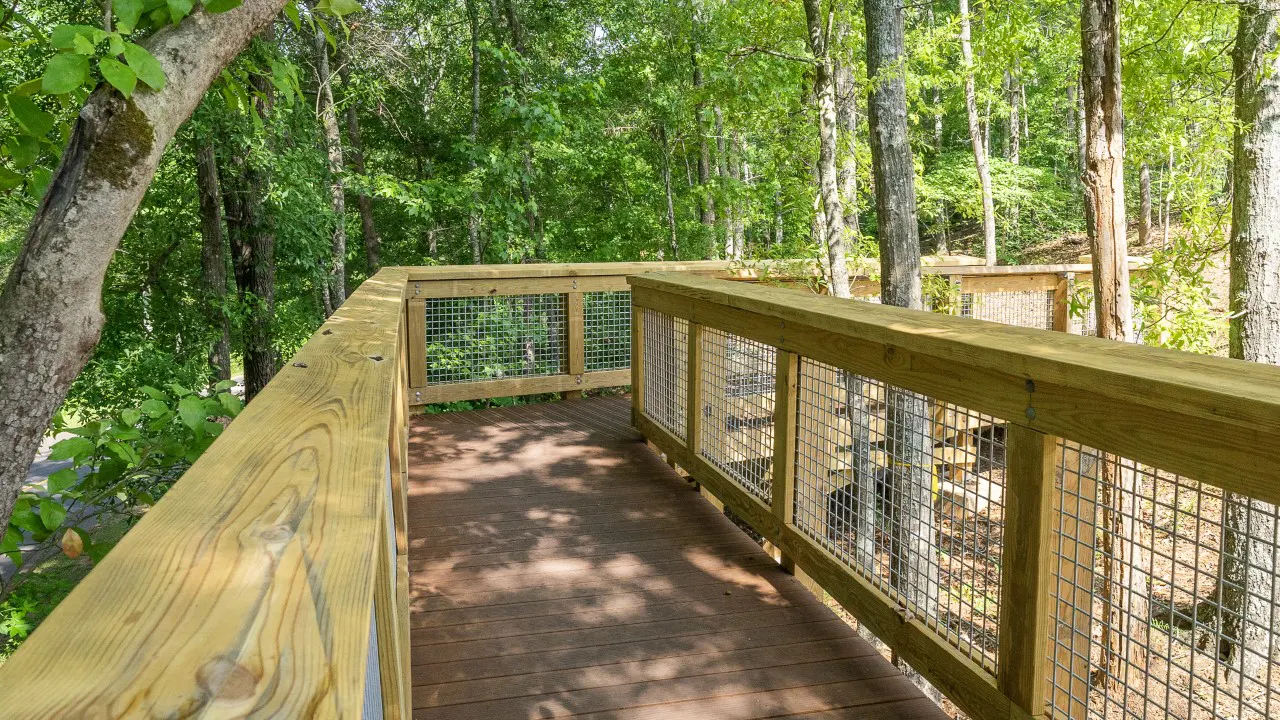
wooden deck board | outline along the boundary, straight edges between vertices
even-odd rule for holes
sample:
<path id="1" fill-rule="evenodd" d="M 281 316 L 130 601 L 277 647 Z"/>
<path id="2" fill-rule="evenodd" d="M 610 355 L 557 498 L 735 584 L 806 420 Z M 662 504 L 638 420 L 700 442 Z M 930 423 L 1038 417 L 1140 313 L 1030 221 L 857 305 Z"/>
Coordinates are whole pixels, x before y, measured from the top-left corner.
<path id="1" fill-rule="evenodd" d="M 626 398 L 602 398 L 414 418 L 409 490 L 412 652 L 415 718 L 720 718 L 728 720 L 785 717 L 941 720 L 945 715 L 889 664 L 648 449 L 629 424 Z"/>

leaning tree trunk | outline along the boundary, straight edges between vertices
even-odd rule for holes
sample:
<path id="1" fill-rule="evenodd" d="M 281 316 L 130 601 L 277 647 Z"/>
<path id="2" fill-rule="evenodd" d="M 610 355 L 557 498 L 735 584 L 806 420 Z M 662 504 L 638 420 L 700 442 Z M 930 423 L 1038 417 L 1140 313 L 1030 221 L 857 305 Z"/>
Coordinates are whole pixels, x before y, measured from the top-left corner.
<path id="1" fill-rule="evenodd" d="M 143 43 L 159 61 L 168 79 L 162 91 L 139 90 L 128 100 L 105 85 L 90 95 L 78 118 L 65 151 L 28 230 L 22 248 L 0 292 L 0 405 L 8 413 L 0 428 L 0 528 L 7 524 L 14 502 L 51 417 L 64 400 L 68 388 L 93 353 L 104 324 L 99 300 L 106 268 L 151 181 L 164 150 L 222 70 L 284 6 L 284 0 L 246 0 L 239 8 L 216 15 L 197 10 L 175 27 L 163 29 Z"/>
<path id="2" fill-rule="evenodd" d="M 331 202 L 335 223 L 331 238 L 331 254 L 328 280 L 330 307 L 326 308 L 326 314 L 331 314 L 339 308 L 346 299 L 345 282 L 346 231 L 345 224 L 345 192 L 342 177 L 344 167 L 341 141 L 333 98 L 328 46 L 325 34 L 317 27 L 314 38 L 317 80 L 318 112 L 323 131 L 328 162 Z"/>
<path id="3" fill-rule="evenodd" d="M 964 76 L 965 96 L 969 133 L 981 189 L 984 250 L 985 264 L 989 266 L 996 264 L 996 243 L 993 196 L 988 154 L 988 144 L 984 139 L 983 131 L 979 121 L 976 99 L 973 58 L 968 0 L 959 0 L 960 36 Z"/>
<path id="4" fill-rule="evenodd" d="M 1119 10 L 1118 0 L 1084 0 L 1081 12 L 1084 157 L 1083 181 L 1087 220 L 1093 225 L 1090 234 L 1098 336 L 1131 343 L 1134 339 L 1128 267 L 1123 166 L 1124 159 Z M 1100 495 L 1103 588 L 1100 594 L 1103 618 L 1101 644 L 1104 654 L 1094 672 L 1093 683 L 1100 687 L 1110 678 L 1123 685 L 1139 681 L 1135 674 L 1146 665 L 1145 651 L 1148 620 L 1147 557 L 1139 500 L 1139 479 L 1128 463 L 1108 454 L 1103 461 Z"/>
<path id="5" fill-rule="evenodd" d="M 1230 276 L 1231 296 L 1230 357 L 1280 365 L 1280 133 L 1270 124 L 1280 111 L 1280 32 L 1280 4 L 1273 0 L 1253 1 L 1240 4 L 1234 64 L 1236 129 L 1232 169 L 1234 185 Z M 1231 493 L 1224 502 L 1223 567 L 1221 573 L 1224 636 L 1231 641 L 1223 654 L 1228 669 L 1254 682 L 1267 682 L 1279 615 L 1280 601 L 1276 587 L 1276 506 Z"/>
<path id="6" fill-rule="evenodd" d="M 202 240 L 201 263 L 201 287 L 207 322 L 212 336 L 209 354 L 209 364 L 218 380 L 230 379 L 230 324 L 225 306 L 227 294 L 227 242 L 223 227 L 222 200 L 218 179 L 216 157 L 212 141 L 206 137 L 200 140 L 196 153 L 197 172 L 196 176 L 200 211 Z"/>
<path id="7" fill-rule="evenodd" d="M 838 145 L 838 131 L 836 108 L 836 75 L 825 30 L 826 24 L 820 0 L 804 0 L 809 46 L 815 60 L 815 69 L 813 95 L 819 122 L 819 154 L 817 166 L 819 186 L 824 212 L 824 220 L 831 277 L 831 293 L 838 297 L 850 298 L 850 285 L 845 246 L 844 212 L 839 190 L 837 163 Z"/>
<path id="8" fill-rule="evenodd" d="M 367 173 L 358 112 L 358 103 L 353 100 L 353 88 L 347 59 L 339 46 L 338 59 L 338 73 L 342 82 L 344 95 L 347 101 L 346 120 L 348 135 L 348 147 L 352 168 L 357 175 L 363 176 Z M 361 222 L 361 230 L 366 259 L 368 276 L 372 277 L 381 267 L 381 241 L 374 222 L 371 197 L 362 188 L 357 195 L 357 204 Z"/>
<path id="9" fill-rule="evenodd" d="M 904 31 L 902 15 L 897 0 L 866 0 L 864 4 L 869 95 L 869 119 L 881 262 L 881 302 L 916 309 L 922 309 L 921 265 L 914 185 L 914 167 L 908 129 L 904 61 Z M 937 605 L 932 589 L 937 587 L 937 547 L 932 499 L 931 466 L 926 445 L 928 410 L 925 398 L 893 386 L 887 389 L 885 427 L 896 429 L 887 434 L 886 510 L 892 553 L 891 582 L 906 600 L 928 615 Z M 936 698 L 938 694 L 914 670 L 908 669 L 911 679 Z M 864 485 L 877 483 L 879 478 L 862 478 Z"/>

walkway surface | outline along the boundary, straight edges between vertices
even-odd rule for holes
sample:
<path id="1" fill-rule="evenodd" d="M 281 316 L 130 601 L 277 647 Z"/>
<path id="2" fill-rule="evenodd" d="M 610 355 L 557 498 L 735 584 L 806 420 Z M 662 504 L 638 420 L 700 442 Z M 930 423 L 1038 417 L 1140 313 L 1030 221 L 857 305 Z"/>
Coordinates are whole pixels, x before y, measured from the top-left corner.
<path id="1" fill-rule="evenodd" d="M 785 717 L 941 720 L 945 715 L 884 659 L 647 448 L 629 424 L 628 398 L 613 397 L 418 417 L 413 424 L 409 493 L 413 691 L 415 719 L 517 720 L 559 717 L 738 720 Z"/>

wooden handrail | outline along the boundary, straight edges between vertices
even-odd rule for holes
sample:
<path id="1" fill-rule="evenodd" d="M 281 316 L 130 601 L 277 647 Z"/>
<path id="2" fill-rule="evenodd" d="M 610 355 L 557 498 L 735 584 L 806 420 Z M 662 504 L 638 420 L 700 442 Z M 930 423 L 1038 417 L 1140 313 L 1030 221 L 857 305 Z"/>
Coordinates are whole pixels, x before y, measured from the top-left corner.
<path id="1" fill-rule="evenodd" d="M 9 718 L 258 716 L 265 717 L 360 717 L 368 693 L 381 697 L 385 717 L 409 717 L 407 586 L 402 555 L 391 557 L 403 528 L 403 455 L 402 313 L 407 271 L 389 267 L 364 283 L 304 346 L 206 452 L 0 668 L 0 713 Z M 366 687 L 375 614 L 381 688 Z"/>
<path id="2" fill-rule="evenodd" d="M 688 321 L 688 327 L 727 332 L 774 348 L 777 353 L 773 388 L 772 497 L 761 500 L 711 462 L 695 437 L 680 438 L 644 411 L 645 379 L 641 346 L 636 345 L 633 423 L 645 437 L 781 552 L 783 565 L 801 570 L 965 712 L 979 720 L 1043 717 L 1048 683 L 1087 683 L 1087 649 L 1080 669 L 1076 649 L 1057 659 L 1071 677 L 1048 659 L 1054 621 L 1088 637 L 1078 624 L 1080 609 L 1050 593 L 1055 561 L 1078 562 L 1074 546 L 1055 558 L 1054 540 L 1059 520 L 1074 519 L 1092 495 L 1082 491 L 1074 501 L 1068 485 L 1085 479 L 1065 477 L 1060 438 L 1205 482 L 1270 503 L 1280 501 L 1280 469 L 1268 459 L 1280 436 L 1280 368 L 826 297 L 763 285 L 746 285 L 670 272 L 631 277 L 635 337 L 644 337 L 643 321 L 649 311 Z M 804 357 L 997 418 L 1006 425 L 998 655 L 975 660 L 924 618 L 919 617 L 796 524 L 793 514 L 802 497 L 796 488 L 797 364 Z M 702 386 L 709 347 L 690 343 L 688 387 Z M 1088 591 L 1093 587 L 1091 539 L 1087 540 L 1086 576 L 1068 579 Z M 698 417 L 706 403 L 690 392 L 685 416 Z M 1056 508 L 1055 482 L 1061 471 L 1065 505 Z M 808 402 L 840 402 L 834 396 Z M 1079 520 L 1093 518 L 1094 505 Z M 814 503 L 810 486 L 804 502 Z"/>
<path id="3" fill-rule="evenodd" d="M 1183 475 L 1195 477 L 1266 502 L 1280 503 L 1280 465 L 1274 462 L 1272 449 L 1280 445 L 1280 368 L 1267 365 L 870 304 L 856 303 L 774 287 L 726 282 L 671 273 L 630 277 L 634 304 L 724 330 L 1015 423 Z"/>

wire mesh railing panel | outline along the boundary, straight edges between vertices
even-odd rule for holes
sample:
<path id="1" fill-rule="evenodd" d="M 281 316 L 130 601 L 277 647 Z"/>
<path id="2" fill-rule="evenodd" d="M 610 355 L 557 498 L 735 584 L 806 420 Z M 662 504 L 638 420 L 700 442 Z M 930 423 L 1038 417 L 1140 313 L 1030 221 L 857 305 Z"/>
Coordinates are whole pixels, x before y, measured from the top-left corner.
<path id="1" fill-rule="evenodd" d="M 1049 703 L 1053 717 L 1101 719 L 1165 717 L 1181 720 L 1250 720 L 1280 716 L 1280 668 L 1277 632 L 1280 628 L 1280 576 L 1277 508 L 1209 485 L 1063 441 L 1059 446 L 1053 576 L 1050 597 L 1056 612 L 1050 639 Z"/>
<path id="2" fill-rule="evenodd" d="M 425 304 L 425 331 L 428 384 L 435 385 L 520 377 L 557 375 L 566 371 L 566 300 L 564 294 L 426 299 Z"/>
<path id="3" fill-rule="evenodd" d="M 702 360 L 701 398 L 703 418 L 702 422 L 701 455 L 753 495 L 767 502 L 771 501 L 776 369 L 776 350 L 769 346 L 712 328 L 706 328 L 699 349 Z"/>
<path id="4" fill-rule="evenodd" d="M 588 292 L 583 294 L 584 330 L 584 365 L 587 372 L 627 369 L 630 365 L 631 300 L 630 291 L 606 291 L 602 292 Z"/>
<path id="5" fill-rule="evenodd" d="M 1054 300 L 1054 290 L 1029 290 L 1027 291 L 1004 291 L 975 293 L 963 292 L 960 297 L 960 316 L 1018 326 L 1049 330 L 1053 330 Z"/>
<path id="6" fill-rule="evenodd" d="M 798 376 L 794 520 L 796 527 L 895 600 L 973 660 L 993 671 L 997 660 L 1004 504 L 1005 428 L 1002 421 L 802 357 Z"/>
<path id="7" fill-rule="evenodd" d="M 643 315 L 644 359 L 644 412 L 654 421 L 682 440 L 686 438 L 686 416 L 688 360 L 688 321 L 646 308 Z"/>

